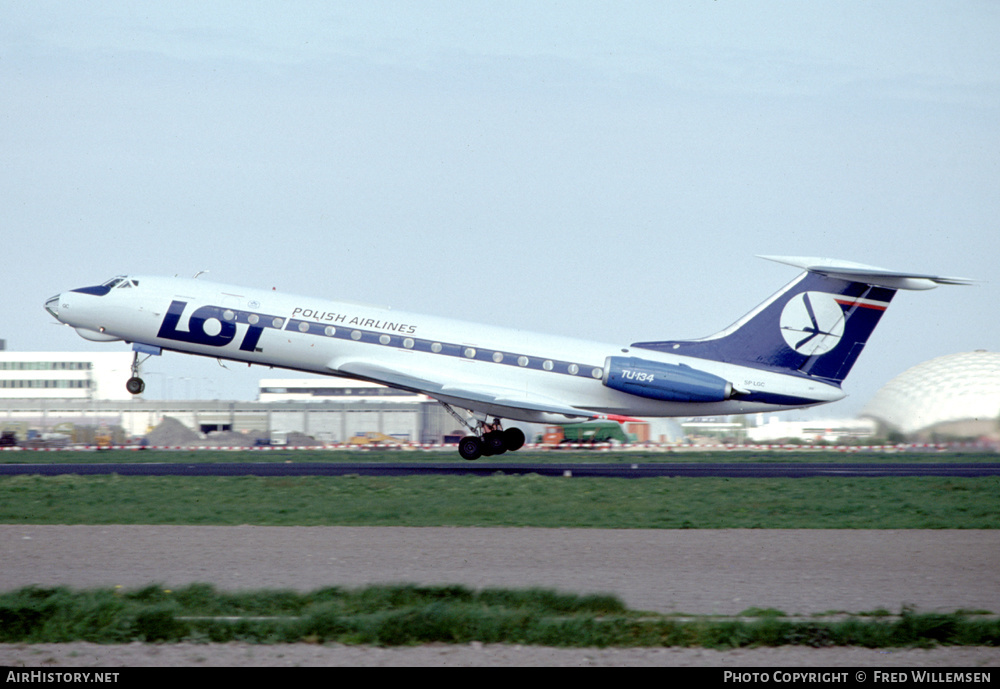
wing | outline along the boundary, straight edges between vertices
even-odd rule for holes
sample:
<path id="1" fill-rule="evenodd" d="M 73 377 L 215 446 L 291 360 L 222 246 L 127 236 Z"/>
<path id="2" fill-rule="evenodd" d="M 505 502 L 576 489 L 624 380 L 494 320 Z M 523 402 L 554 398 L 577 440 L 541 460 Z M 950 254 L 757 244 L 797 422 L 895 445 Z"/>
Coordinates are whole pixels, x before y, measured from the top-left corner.
<path id="1" fill-rule="evenodd" d="M 467 409 L 510 419 L 543 422 L 554 422 L 543 415 L 561 415 L 565 422 L 608 417 L 591 411 L 577 408 L 563 402 L 534 393 L 495 386 L 488 386 L 477 383 L 473 384 L 463 381 L 431 380 L 426 372 L 414 370 L 409 371 L 370 361 L 356 360 L 335 360 L 326 365 L 331 371 L 346 376 L 384 384 L 396 388 L 423 393 L 440 401 Z"/>

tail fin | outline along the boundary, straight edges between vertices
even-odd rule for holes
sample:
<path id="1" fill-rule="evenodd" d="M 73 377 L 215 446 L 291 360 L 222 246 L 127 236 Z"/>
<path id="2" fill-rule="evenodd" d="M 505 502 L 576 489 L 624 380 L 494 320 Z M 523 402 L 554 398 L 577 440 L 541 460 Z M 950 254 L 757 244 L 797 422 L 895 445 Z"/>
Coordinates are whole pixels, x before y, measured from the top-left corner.
<path id="1" fill-rule="evenodd" d="M 891 271 L 861 264 L 818 258 L 764 256 L 764 258 L 802 268 L 806 271 L 751 312 L 726 329 L 712 336 L 698 340 L 634 343 L 634 347 L 816 377 L 839 385 L 847 376 L 897 290 L 917 290 L 934 288 L 939 284 L 971 284 L 969 280 Z"/>

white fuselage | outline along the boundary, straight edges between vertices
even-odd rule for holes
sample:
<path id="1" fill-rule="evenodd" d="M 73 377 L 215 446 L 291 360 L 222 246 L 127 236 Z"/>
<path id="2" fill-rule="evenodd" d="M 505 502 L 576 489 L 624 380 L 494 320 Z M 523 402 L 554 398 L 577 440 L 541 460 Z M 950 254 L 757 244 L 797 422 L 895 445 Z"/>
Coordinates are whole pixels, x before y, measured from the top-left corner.
<path id="1" fill-rule="evenodd" d="M 224 285 L 196 279 L 131 276 L 102 293 L 74 290 L 53 297 L 46 306 L 60 321 L 74 327 L 87 339 L 110 341 L 122 340 L 179 352 L 328 375 L 346 375 L 424 392 L 452 405 L 513 420 L 564 423 L 577 420 L 562 409 L 579 409 L 582 416 L 609 415 L 645 417 L 708 415 L 780 410 L 834 401 L 845 396 L 839 388 L 807 377 L 636 348 L 558 337 L 405 312 L 368 305 L 297 296 L 278 292 Z M 609 356 L 631 356 L 671 364 L 683 364 L 726 379 L 737 389 L 801 400 L 793 405 L 731 399 L 718 402 L 679 402 L 655 400 L 611 389 L 602 382 Z M 357 371 L 385 371 L 385 375 Z M 490 394 L 503 402 L 489 402 Z"/>

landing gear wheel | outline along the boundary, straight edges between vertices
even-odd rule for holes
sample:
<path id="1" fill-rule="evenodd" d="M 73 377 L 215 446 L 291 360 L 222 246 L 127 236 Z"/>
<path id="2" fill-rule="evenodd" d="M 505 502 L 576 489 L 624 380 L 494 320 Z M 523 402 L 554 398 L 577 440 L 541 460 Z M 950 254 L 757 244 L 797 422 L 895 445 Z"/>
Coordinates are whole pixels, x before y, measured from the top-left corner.
<path id="1" fill-rule="evenodd" d="M 145 384 L 143 380 L 140 376 L 140 369 L 139 350 L 133 352 L 133 358 L 131 366 L 131 376 L 126 383 L 126 388 L 129 393 L 133 395 L 139 395 L 145 390 Z"/>
<path id="2" fill-rule="evenodd" d="M 485 446 L 483 454 L 489 456 L 503 454 L 508 448 L 505 443 L 505 437 L 503 431 L 494 431 L 486 434 L 483 438 L 483 442 Z"/>
<path id="3" fill-rule="evenodd" d="M 466 460 L 471 461 L 478 459 L 483 453 L 483 442 L 478 436 L 466 436 L 460 442 L 458 447 L 461 457 Z"/>
<path id="4" fill-rule="evenodd" d="M 506 449 L 513 452 L 519 450 L 525 444 L 525 436 L 522 430 L 513 426 L 503 431 L 503 438 Z"/>

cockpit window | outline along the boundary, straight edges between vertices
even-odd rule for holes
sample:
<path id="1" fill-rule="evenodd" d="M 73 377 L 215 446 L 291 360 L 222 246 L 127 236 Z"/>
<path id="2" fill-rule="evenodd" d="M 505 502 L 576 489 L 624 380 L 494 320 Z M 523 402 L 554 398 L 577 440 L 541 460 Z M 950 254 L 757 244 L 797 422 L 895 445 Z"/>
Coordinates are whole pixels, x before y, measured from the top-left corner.
<path id="1" fill-rule="evenodd" d="M 90 294 L 97 296 L 103 296 L 109 293 L 112 289 L 119 288 L 130 288 L 138 286 L 138 281 L 124 276 L 117 276 L 97 286 L 80 288 L 71 291 Z"/>
<path id="2" fill-rule="evenodd" d="M 109 290 L 113 288 L 130 288 L 138 286 L 138 281 L 125 276 L 117 276 L 102 284 L 102 286 L 108 288 Z"/>

